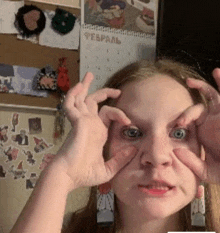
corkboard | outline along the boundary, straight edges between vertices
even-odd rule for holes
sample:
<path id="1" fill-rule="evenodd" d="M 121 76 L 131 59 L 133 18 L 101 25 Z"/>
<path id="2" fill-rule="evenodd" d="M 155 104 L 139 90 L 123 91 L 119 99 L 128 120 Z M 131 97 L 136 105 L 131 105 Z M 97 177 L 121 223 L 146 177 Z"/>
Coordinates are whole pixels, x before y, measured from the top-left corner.
<path id="1" fill-rule="evenodd" d="M 57 69 L 59 64 L 59 58 L 63 57 L 67 57 L 67 62 L 66 64 L 69 71 L 69 75 L 71 83 L 71 86 L 75 85 L 79 79 L 79 51 L 48 47 L 39 45 L 40 44 L 34 44 L 28 41 L 22 40 L 18 40 L 16 34 L 0 34 L 0 63 L 30 67 L 41 68 L 48 64 L 52 66 L 55 69 Z M 51 94 L 48 98 L 28 96 L 23 95 L 15 94 L 0 93 L 0 103 L 13 104 L 23 105 L 38 106 L 55 108 L 59 102 L 59 95 L 55 94 Z M 34 5 L 38 7 L 43 10 L 55 10 L 58 6 L 41 3 L 37 3 L 33 2 L 25 1 L 25 4 L 30 5 Z M 59 6 L 61 8 L 79 16 L 81 10 L 67 7 Z"/>

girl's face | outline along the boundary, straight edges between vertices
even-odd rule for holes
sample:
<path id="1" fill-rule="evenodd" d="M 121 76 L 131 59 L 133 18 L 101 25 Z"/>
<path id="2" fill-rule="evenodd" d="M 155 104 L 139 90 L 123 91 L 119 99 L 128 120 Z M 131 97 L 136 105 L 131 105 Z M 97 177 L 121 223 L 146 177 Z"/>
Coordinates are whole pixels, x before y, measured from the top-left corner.
<path id="1" fill-rule="evenodd" d="M 184 147 L 200 156 L 200 146 L 197 139 L 196 128 L 194 124 L 188 125 L 187 128 L 182 128 L 176 124 L 177 117 L 189 107 L 193 105 L 193 101 L 188 92 L 183 86 L 173 79 L 168 76 L 162 75 L 158 75 L 151 78 L 135 83 L 128 84 L 122 89 L 122 93 L 117 103 L 116 107 L 120 109 L 131 119 L 131 126 L 124 126 L 117 122 L 113 122 L 109 136 L 109 154 L 111 157 L 131 148 L 135 147 L 137 151 L 133 159 L 121 170 L 117 174 L 111 181 L 112 188 L 117 197 L 119 206 L 125 209 L 141 215 L 151 219 L 165 218 L 177 212 L 194 199 L 200 179 L 174 155 L 173 149 Z M 157 180 L 164 181 L 173 187 L 168 191 L 167 185 L 162 186 L 146 187 L 150 183 Z M 142 189 L 140 185 L 144 186 Z"/>

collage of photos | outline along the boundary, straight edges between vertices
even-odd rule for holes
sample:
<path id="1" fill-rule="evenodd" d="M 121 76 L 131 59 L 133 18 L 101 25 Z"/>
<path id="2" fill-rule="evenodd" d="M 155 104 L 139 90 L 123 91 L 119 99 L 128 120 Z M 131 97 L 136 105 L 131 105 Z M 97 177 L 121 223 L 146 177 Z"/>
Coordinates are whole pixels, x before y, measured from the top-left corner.
<path id="1" fill-rule="evenodd" d="M 155 18 L 156 4 L 155 0 L 85 0 L 82 4 L 83 15 L 82 24 L 89 24 L 119 29 L 138 32 L 154 35 L 156 34 L 156 22 Z"/>
<path id="2" fill-rule="evenodd" d="M 29 118 L 25 125 L 27 125 L 27 128 L 20 128 L 20 121 L 24 121 L 22 118 L 21 114 L 15 112 L 11 114 L 11 119 L 4 118 L 6 119 L 3 125 L 0 125 L 0 179 L 12 179 L 16 180 L 21 179 L 26 179 L 26 189 L 33 189 L 35 185 L 38 178 L 38 174 L 46 167 L 49 161 L 55 156 L 49 152 L 54 147 L 53 143 L 48 142 L 45 138 L 38 136 L 43 132 L 42 125 L 42 119 L 39 117 Z M 31 172 L 34 170 L 35 172 Z"/>

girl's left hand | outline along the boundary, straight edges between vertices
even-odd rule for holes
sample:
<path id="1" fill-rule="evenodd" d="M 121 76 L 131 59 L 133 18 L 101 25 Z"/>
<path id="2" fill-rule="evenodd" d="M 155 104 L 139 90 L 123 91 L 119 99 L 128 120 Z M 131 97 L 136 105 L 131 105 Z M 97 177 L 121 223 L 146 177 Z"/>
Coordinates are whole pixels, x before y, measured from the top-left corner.
<path id="1" fill-rule="evenodd" d="M 212 86 L 201 80 L 191 79 L 193 78 L 187 78 L 187 85 L 191 88 L 195 88 L 199 90 L 209 101 L 208 108 L 205 108 L 204 104 L 200 103 L 192 106 L 182 113 L 177 122 L 180 126 L 186 126 L 191 123 L 195 123 L 197 127 L 197 133 L 199 142 L 202 144 L 204 150 L 203 151 L 205 158 L 198 157 L 197 155 L 190 151 L 186 149 L 182 148 L 174 149 L 174 152 L 178 158 L 196 174 L 202 181 L 211 183 L 220 184 L 220 96 L 219 92 L 215 90 Z M 216 68 L 213 72 L 213 76 L 218 86 L 219 91 L 220 89 L 220 69 Z"/>

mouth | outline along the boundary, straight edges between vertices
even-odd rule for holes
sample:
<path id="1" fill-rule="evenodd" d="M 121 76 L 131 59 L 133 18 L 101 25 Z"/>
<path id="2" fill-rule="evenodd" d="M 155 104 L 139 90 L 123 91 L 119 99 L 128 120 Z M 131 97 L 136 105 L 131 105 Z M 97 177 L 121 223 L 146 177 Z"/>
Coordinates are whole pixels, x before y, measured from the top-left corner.
<path id="1" fill-rule="evenodd" d="M 149 196 L 157 196 L 159 197 L 166 196 L 171 193 L 175 190 L 175 186 L 163 186 L 147 185 L 138 185 L 138 189 L 143 193 L 147 194 Z"/>

